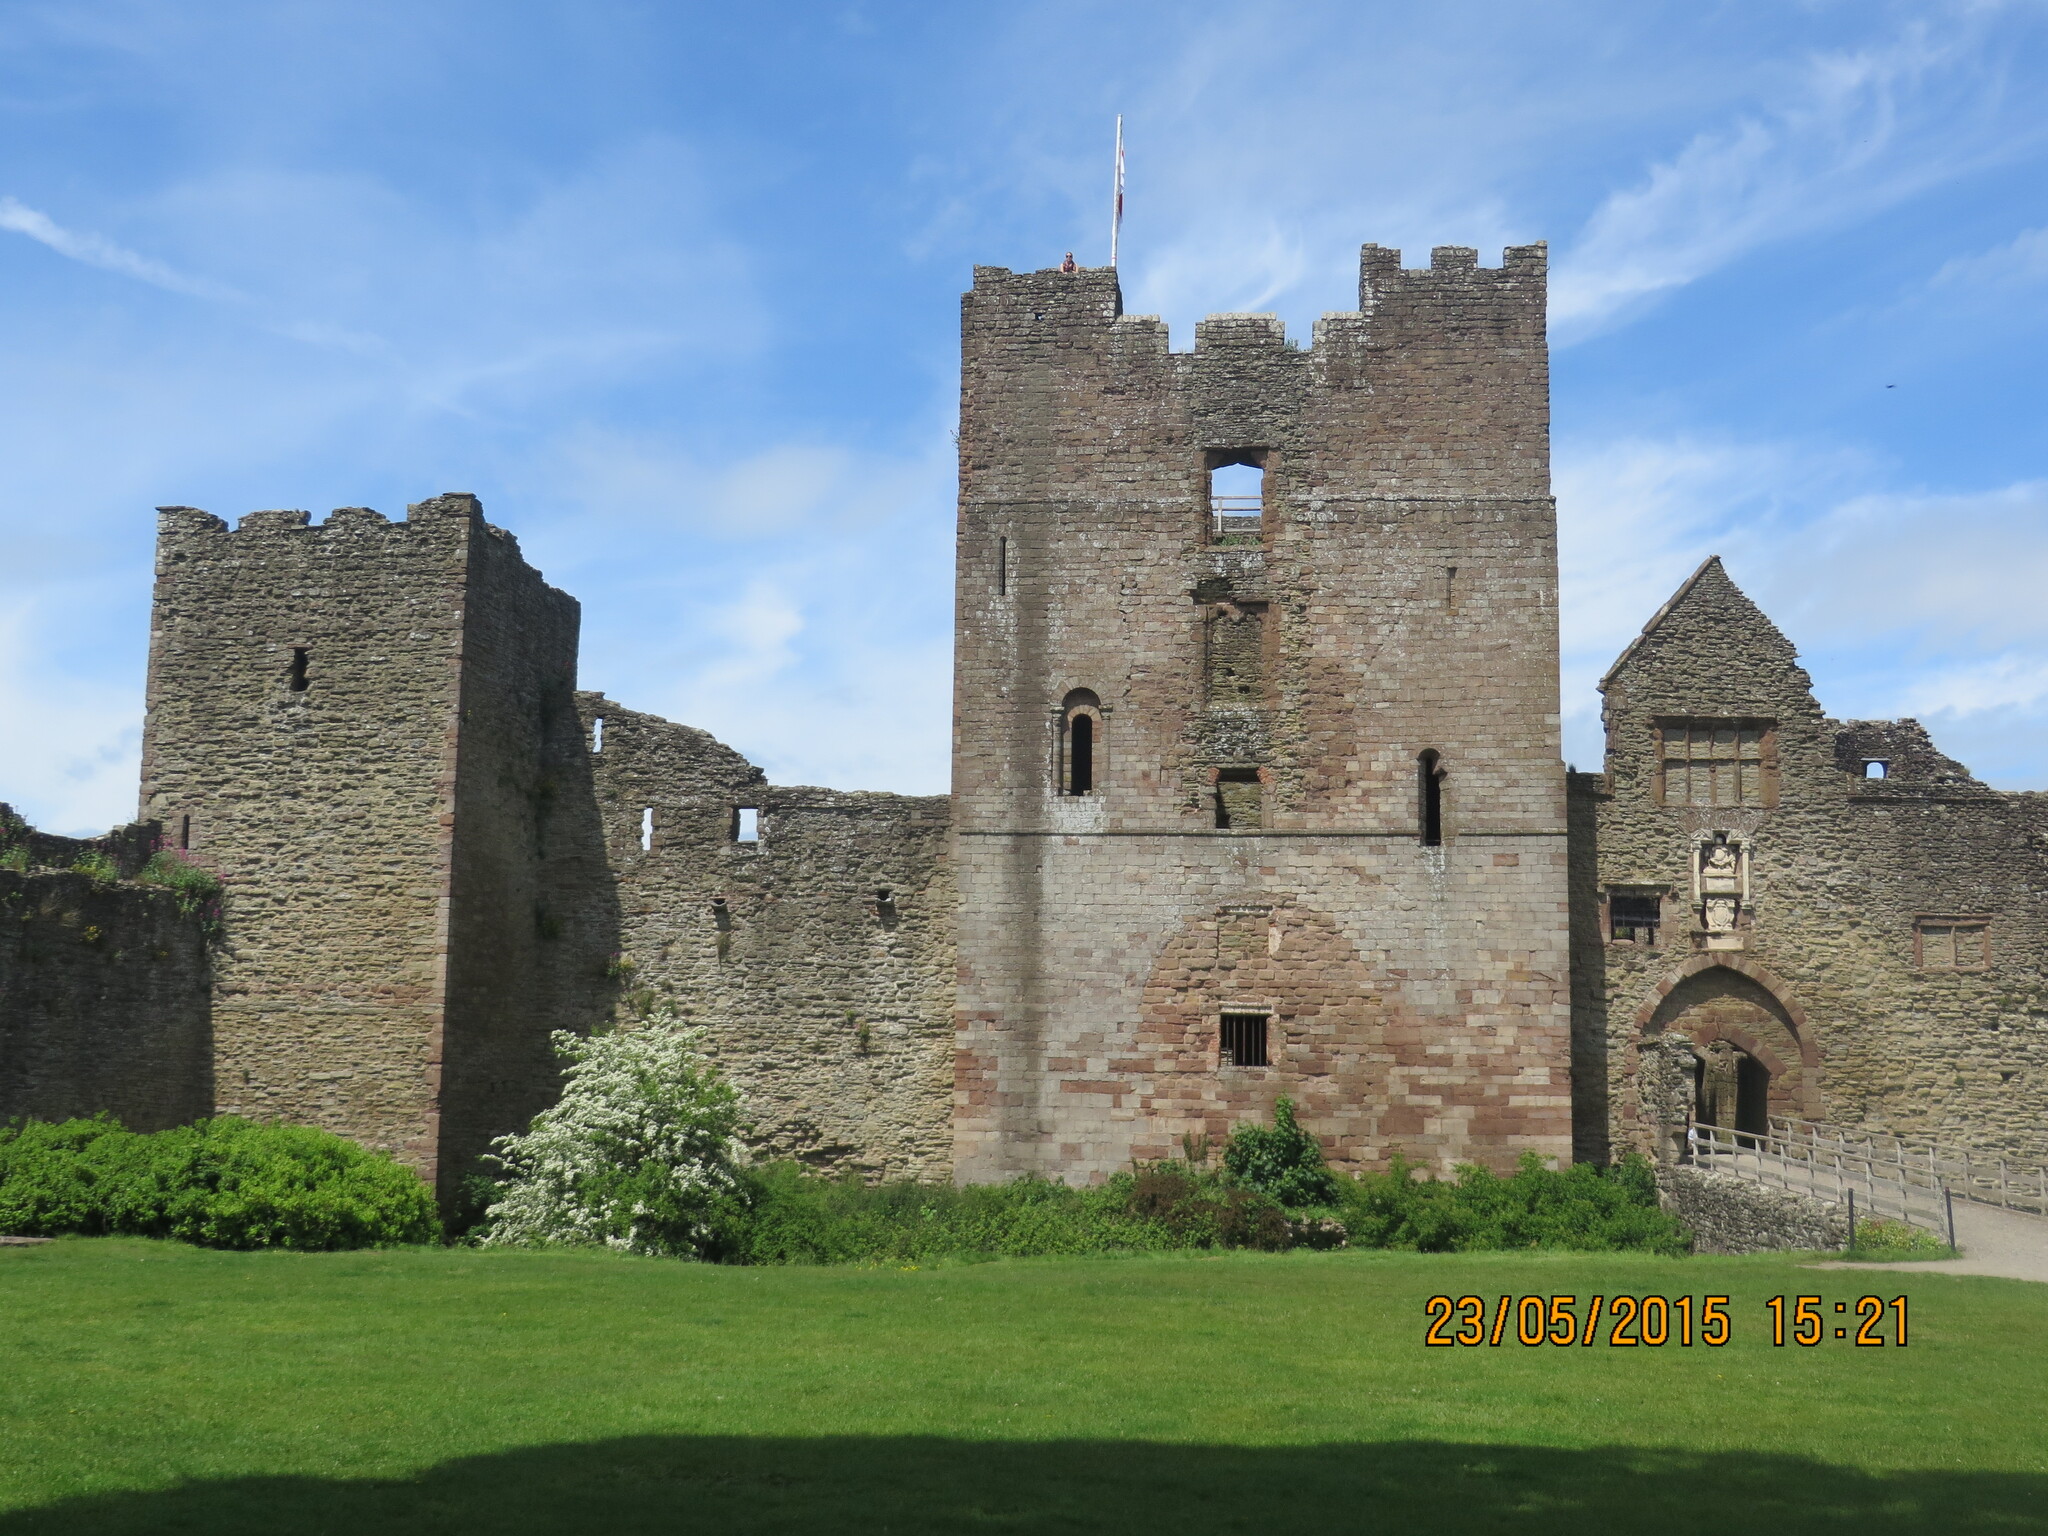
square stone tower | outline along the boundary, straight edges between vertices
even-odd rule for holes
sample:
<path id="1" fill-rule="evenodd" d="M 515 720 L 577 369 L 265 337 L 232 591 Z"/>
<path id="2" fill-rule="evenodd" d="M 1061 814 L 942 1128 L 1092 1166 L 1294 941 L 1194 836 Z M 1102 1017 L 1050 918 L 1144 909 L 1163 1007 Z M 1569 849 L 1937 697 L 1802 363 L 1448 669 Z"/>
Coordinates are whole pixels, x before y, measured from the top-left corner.
<path id="1" fill-rule="evenodd" d="M 1559 747 L 1555 518 L 1549 487 L 1544 247 L 1509 248 L 1502 268 L 1479 267 L 1472 249 L 1438 248 L 1427 271 L 1403 270 L 1398 251 L 1364 247 L 1358 312 L 1326 315 L 1305 351 L 1269 315 L 1213 315 L 1179 354 L 1157 317 L 1124 315 L 1115 271 L 977 271 L 964 302 L 953 791 L 961 907 L 954 1163 L 965 1181 L 1031 1171 L 1081 1182 L 1269 1112 L 1285 1094 L 1340 1166 L 1375 1167 L 1397 1151 L 1432 1164 L 1570 1155 L 1565 789 Z M 1235 465 L 1263 472 L 1258 496 L 1212 498 L 1212 472 Z"/>
<path id="2" fill-rule="evenodd" d="M 579 606 L 525 563 L 512 536 L 486 523 L 475 497 L 450 494 L 416 505 L 401 523 L 364 508 L 341 509 L 314 527 L 305 512 L 253 512 L 235 529 L 196 508 L 161 508 L 140 813 L 225 883 L 225 939 L 215 960 L 210 1043 L 216 1111 L 325 1127 L 401 1157 L 448 1194 L 493 1136 L 519 1128 L 558 1091 L 549 1030 L 586 1028 L 609 1007 L 605 960 L 617 946 L 618 919 L 574 696 Z"/>

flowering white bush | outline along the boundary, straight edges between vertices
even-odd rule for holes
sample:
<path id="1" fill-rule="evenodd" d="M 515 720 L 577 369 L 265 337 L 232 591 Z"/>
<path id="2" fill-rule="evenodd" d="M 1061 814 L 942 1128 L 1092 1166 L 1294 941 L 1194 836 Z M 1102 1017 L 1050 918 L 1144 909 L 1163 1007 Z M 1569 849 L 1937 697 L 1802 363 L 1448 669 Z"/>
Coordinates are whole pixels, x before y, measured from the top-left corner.
<path id="1" fill-rule="evenodd" d="M 602 1245 L 642 1254 L 701 1258 L 715 1242 L 717 1216 L 732 1207 L 741 1190 L 740 1102 L 737 1093 L 701 1051 L 702 1031 L 659 1016 L 633 1029 L 585 1039 L 562 1031 L 551 1038 L 569 1067 L 559 1103 L 537 1115 L 526 1133 L 498 1138 L 493 1159 L 509 1176 L 499 1200 L 489 1208 L 484 1243 L 498 1245 Z"/>

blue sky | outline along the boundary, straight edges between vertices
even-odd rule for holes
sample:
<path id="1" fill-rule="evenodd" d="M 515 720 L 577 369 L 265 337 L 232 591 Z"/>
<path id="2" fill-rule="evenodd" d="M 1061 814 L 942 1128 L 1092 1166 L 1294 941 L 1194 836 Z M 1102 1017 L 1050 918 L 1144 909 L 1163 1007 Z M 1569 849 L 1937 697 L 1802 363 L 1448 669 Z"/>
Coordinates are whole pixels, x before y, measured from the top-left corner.
<path id="1" fill-rule="evenodd" d="M 828 4 L 12 3 L 0 4 L 0 795 L 52 830 L 91 831 L 133 814 L 154 506 L 380 508 L 467 489 L 585 609 L 583 679 L 625 703 L 710 728 L 786 781 L 932 792 L 946 784 L 956 307 L 975 261 L 1022 268 L 1105 259 L 1109 128 L 1126 114 L 1131 177 L 1122 261 L 1129 309 L 1165 314 L 1181 347 L 1206 311 L 1274 310 L 1303 338 L 1318 313 L 1354 307 L 1357 245 L 1468 245 L 1551 241 L 1568 757 L 1597 764 L 1597 675 L 1681 578 L 1714 551 L 1799 644 L 1824 705 L 1844 717 L 1913 715 L 1994 784 L 2048 788 L 2048 447 L 2040 389 L 2048 361 L 2048 7 L 2040 3 L 1243 3 Z"/>

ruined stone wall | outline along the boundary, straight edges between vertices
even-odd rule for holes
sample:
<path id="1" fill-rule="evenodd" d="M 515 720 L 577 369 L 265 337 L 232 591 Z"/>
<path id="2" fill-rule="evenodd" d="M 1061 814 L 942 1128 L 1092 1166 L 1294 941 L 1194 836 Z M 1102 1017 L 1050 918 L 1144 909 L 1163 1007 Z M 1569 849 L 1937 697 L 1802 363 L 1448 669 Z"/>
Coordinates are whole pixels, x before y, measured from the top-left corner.
<path id="1" fill-rule="evenodd" d="M 575 728 L 566 696 L 574 665 L 575 604 L 527 571 L 510 536 L 486 524 L 474 497 L 450 495 L 419 504 L 398 524 L 366 508 L 341 509 L 315 527 L 304 512 L 254 512 L 232 533 L 220 519 L 187 507 L 162 511 L 143 759 L 143 811 L 224 882 L 225 941 L 216 966 L 212 1074 L 220 1110 L 323 1126 L 400 1156 L 431 1178 L 463 1165 L 487 1134 L 515 1128 L 543 1095 L 541 1047 L 551 961 L 536 959 L 536 911 L 552 846 L 542 830 L 546 766 Z M 444 1100 L 444 1066 L 452 1063 L 454 1098 Z"/>
<path id="2" fill-rule="evenodd" d="M 1645 1037 L 1678 1030 L 1699 1047 L 1724 1040 L 1769 1067 L 1769 1111 L 2038 1159 L 2048 1152 L 2047 829 L 2043 796 L 1994 792 L 1938 752 L 1915 722 L 1835 722 L 1824 717 L 1790 645 L 1713 561 L 1695 575 L 1615 666 L 1605 684 L 1608 739 L 1606 774 L 1573 776 L 1573 956 L 1578 1155 L 1594 1158 L 1657 1139 L 1639 1092 L 1638 1058 Z M 1659 801 L 1658 721 L 1680 717 L 1767 722 L 1776 760 L 1758 805 L 1669 805 Z M 1732 929 L 1711 933 L 1692 887 L 1701 849 L 1718 834 L 1743 851 L 1747 883 Z M 1982 964 L 1956 970 L 1924 951 L 1921 930 L 1935 918 L 1981 918 L 1989 934 Z M 1615 893 L 1663 897 L 1655 944 L 1613 934 Z M 1863 777 L 1871 761 L 1889 765 L 1885 779 Z"/>
<path id="3" fill-rule="evenodd" d="M 1310 351 L 1293 347 L 1270 316 L 1211 316 L 1179 355 L 1156 318 L 1123 316 L 1113 273 L 978 273 L 964 307 L 954 786 L 961 907 L 957 1169 L 967 1179 L 1031 1170 L 1084 1180 L 1229 1125 L 1290 1093 L 1339 1163 L 1375 1167 L 1394 1149 L 1431 1162 L 1564 1153 L 1568 1123 L 1564 809 L 1557 732 L 1554 519 L 1549 496 L 1542 248 L 1512 249 L 1498 270 L 1448 247 L 1421 273 L 1368 246 L 1358 314 L 1325 317 Z M 1265 513 L 1251 537 L 1215 534 L 1208 504 L 1208 470 L 1238 460 L 1263 465 Z M 1070 695 L 1101 700 L 1093 789 L 1060 794 Z M 1221 1060 L 1217 1020 L 1231 1006 L 1270 1013 L 1271 1065 L 1239 1068 Z M 1445 845 L 1420 845 L 1418 754 L 1442 754 Z"/>
<path id="4" fill-rule="evenodd" d="M 760 770 L 702 731 L 622 708 L 597 693 L 578 694 L 588 765 L 616 890 L 618 954 L 612 971 L 621 1024 L 663 1009 L 706 1027 L 708 1047 L 742 1092 L 762 1151 L 875 1175 L 945 1178 L 950 1171 L 955 897 L 948 854 L 947 799 L 767 785 Z M 740 810 L 754 811 L 756 840 L 738 840 Z"/>
<path id="5" fill-rule="evenodd" d="M 72 839 L 32 832 L 0 804 L 0 1122 L 17 1117 L 56 1120 L 107 1112 L 135 1130 L 154 1131 L 206 1115 L 212 1106 L 209 1030 L 209 961 L 205 917 L 162 887 L 132 881 L 154 847 L 157 828 L 138 824 L 95 839 Z M 103 879 L 71 868 L 87 853 L 106 857 L 119 879 Z"/>

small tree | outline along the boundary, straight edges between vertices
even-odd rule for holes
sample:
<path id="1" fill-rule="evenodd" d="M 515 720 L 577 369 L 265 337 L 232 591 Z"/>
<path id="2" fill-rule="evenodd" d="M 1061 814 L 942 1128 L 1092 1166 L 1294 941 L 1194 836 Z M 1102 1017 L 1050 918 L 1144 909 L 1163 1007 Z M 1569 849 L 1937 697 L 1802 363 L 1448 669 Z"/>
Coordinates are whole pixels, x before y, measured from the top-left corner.
<path id="1" fill-rule="evenodd" d="M 1339 1189 L 1315 1137 L 1297 1125 L 1292 1101 L 1282 1096 L 1275 1105 L 1275 1123 L 1271 1128 L 1242 1123 L 1232 1130 L 1222 1161 L 1228 1174 L 1241 1183 L 1266 1194 L 1286 1206 L 1296 1208 L 1334 1204 Z"/>
<path id="2" fill-rule="evenodd" d="M 702 1030 L 683 1026 L 671 1016 L 659 1016 L 636 1028 L 586 1039 L 559 1031 L 553 1037 L 557 1052 L 569 1063 L 561 1100 L 534 1118 L 527 1133 L 498 1138 L 492 1160 L 508 1175 L 501 1196 L 486 1212 L 485 1243 L 500 1245 L 599 1245 L 652 1256 L 717 1257 L 720 1226 L 742 1199 L 741 1105 L 737 1093 L 701 1051 Z"/>

